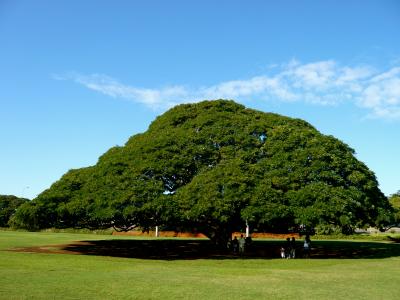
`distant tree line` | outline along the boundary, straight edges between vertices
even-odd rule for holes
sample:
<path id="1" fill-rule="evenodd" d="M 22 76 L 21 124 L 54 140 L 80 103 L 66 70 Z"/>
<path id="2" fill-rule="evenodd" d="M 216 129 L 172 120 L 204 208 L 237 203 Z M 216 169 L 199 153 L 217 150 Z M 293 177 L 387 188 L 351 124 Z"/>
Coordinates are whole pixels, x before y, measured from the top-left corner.
<path id="1" fill-rule="evenodd" d="M 389 197 L 389 201 L 392 206 L 394 210 L 394 225 L 400 226 L 400 190 L 390 196 Z"/>
<path id="2" fill-rule="evenodd" d="M 28 202 L 30 200 L 23 198 L 19 198 L 15 196 L 11 195 L 0 195 L 0 227 L 8 227 L 10 226 L 9 222 L 11 218 L 15 213 L 18 208 L 19 207 L 24 203 Z"/>

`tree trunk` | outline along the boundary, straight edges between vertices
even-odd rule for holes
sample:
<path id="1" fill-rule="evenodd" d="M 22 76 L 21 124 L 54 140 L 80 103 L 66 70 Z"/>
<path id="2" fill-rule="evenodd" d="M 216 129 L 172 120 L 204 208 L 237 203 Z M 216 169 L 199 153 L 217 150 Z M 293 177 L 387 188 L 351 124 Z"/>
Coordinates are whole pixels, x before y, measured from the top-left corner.
<path id="1" fill-rule="evenodd" d="M 228 230 L 220 229 L 215 229 L 204 233 L 212 242 L 216 247 L 222 250 L 227 250 L 228 243 L 231 239 L 232 232 Z"/>

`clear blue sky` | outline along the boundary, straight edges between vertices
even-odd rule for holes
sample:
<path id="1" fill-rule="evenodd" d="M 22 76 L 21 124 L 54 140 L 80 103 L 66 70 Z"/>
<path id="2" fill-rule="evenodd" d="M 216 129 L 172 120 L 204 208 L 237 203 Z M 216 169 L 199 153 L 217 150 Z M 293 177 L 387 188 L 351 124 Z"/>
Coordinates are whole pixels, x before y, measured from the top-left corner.
<path id="1" fill-rule="evenodd" d="M 383 192 L 388 195 L 400 190 L 400 1 L 188 1 L 42 1 L 0 0 L 0 194 L 11 194 L 32 198 L 47 188 L 68 170 L 95 164 L 99 156 L 112 146 L 124 144 L 131 135 L 145 131 L 152 120 L 175 104 L 217 98 L 233 99 L 251 108 L 305 119 L 323 133 L 334 135 L 354 148 L 359 159 L 375 172 Z"/>

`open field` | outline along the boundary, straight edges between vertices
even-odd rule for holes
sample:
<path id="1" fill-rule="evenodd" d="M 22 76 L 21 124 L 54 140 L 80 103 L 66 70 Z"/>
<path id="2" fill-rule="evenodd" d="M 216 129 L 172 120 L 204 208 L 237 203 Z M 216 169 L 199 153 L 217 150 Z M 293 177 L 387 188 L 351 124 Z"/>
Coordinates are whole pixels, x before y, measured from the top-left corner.
<path id="1" fill-rule="evenodd" d="M 315 258 L 307 259 L 283 260 L 274 258 L 281 241 L 255 241 L 254 255 L 244 259 L 229 255 L 224 255 L 208 249 L 206 240 L 147 239 L 87 234 L 49 233 L 39 233 L 0 231 L 0 299 L 184 299 L 398 299 L 400 295 L 400 244 L 358 241 L 313 241 Z M 8 250 L 19 248 L 20 252 Z M 87 255 L 75 255 L 79 252 Z M 263 252 L 259 249 L 268 249 Z M 143 246 L 145 250 L 140 252 Z"/>

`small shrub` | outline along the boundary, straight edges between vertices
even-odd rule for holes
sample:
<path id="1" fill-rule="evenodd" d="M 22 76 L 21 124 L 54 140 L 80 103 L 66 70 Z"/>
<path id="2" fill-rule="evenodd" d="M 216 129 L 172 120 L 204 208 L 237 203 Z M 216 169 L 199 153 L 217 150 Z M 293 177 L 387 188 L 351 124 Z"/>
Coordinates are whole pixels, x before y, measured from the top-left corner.
<path id="1" fill-rule="evenodd" d="M 340 235 L 342 232 L 340 227 L 328 224 L 321 224 L 316 226 L 315 231 L 317 235 Z"/>

